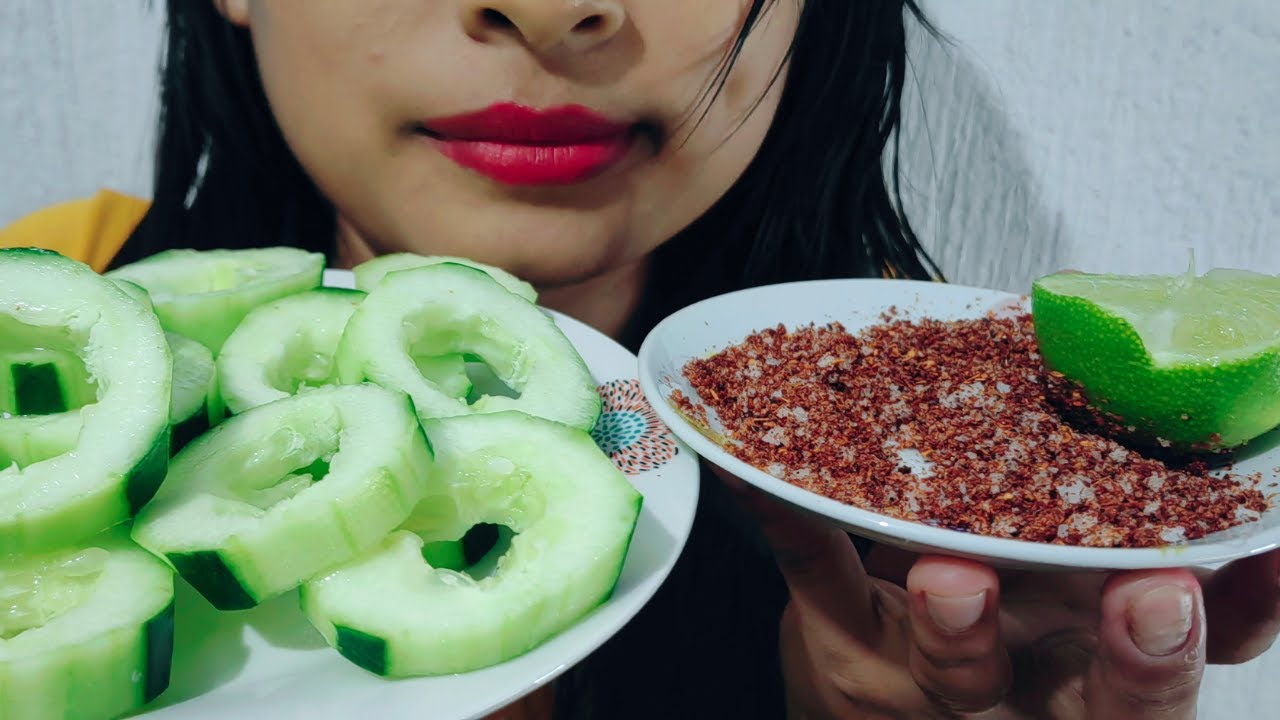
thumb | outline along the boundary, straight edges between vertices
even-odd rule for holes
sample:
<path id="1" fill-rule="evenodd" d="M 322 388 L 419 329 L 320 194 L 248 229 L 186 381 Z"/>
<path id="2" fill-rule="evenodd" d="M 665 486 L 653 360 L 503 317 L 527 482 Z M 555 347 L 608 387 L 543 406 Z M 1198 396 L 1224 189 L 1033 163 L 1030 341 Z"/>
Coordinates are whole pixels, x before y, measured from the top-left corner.
<path id="1" fill-rule="evenodd" d="M 1205 660 L 1204 611 L 1200 587 L 1195 578 L 1185 571 L 1166 570 L 1120 574 L 1112 577 L 1103 589 L 1101 620 L 1097 655 L 1086 677 L 1085 697 L 1088 717 L 1104 719 L 1121 718 L 1128 720 L 1178 720 L 1195 717 L 1197 695 Z"/>

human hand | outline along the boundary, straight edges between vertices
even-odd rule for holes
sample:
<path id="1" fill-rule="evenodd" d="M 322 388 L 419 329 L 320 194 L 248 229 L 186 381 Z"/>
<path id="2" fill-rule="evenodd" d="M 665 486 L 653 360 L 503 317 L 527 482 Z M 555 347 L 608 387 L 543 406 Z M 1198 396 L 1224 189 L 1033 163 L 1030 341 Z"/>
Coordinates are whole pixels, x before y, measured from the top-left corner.
<path id="1" fill-rule="evenodd" d="M 1280 551 L 1238 561 L 1211 574 L 1169 569 L 1118 573 L 1049 573 L 999 572 L 978 563 L 951 558 L 913 555 L 878 546 L 863 564 L 846 533 L 785 507 L 739 481 L 722 475 L 736 490 L 767 536 L 792 595 L 780 626 L 780 649 L 792 720 L 911 718 L 1169 720 L 1194 717 L 1204 663 L 1242 663 L 1270 647 L 1280 626 Z"/>

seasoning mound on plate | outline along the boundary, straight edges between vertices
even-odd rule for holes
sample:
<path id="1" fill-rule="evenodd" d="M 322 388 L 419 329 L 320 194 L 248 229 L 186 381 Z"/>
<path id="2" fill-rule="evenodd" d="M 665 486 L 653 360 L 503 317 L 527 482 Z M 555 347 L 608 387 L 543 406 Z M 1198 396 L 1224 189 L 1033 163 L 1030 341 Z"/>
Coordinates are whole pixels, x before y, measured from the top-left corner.
<path id="1" fill-rule="evenodd" d="M 886 515 L 974 533 L 1040 542 L 1105 547 L 1147 547 L 1179 543 L 1258 519 L 1270 504 L 1259 489 L 1260 475 L 1215 477 L 1202 462 L 1175 467 L 1070 424 L 1050 398 L 1051 377 L 1040 359 L 1030 315 L 1018 314 L 964 321 L 902 320 L 889 313 L 883 322 L 855 335 L 837 324 L 789 329 L 781 326 L 755 333 L 738 345 L 688 364 L 683 372 L 705 406 L 676 391 L 671 398 L 687 416 L 704 421 L 713 410 L 725 430 L 724 445 L 733 455 L 787 482 L 833 499 Z"/>

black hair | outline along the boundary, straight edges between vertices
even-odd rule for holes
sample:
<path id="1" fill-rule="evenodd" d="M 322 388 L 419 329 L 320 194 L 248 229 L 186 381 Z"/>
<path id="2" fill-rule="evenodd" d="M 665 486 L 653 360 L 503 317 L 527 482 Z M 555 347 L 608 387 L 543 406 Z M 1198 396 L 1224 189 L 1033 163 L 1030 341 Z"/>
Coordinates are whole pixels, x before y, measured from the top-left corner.
<path id="1" fill-rule="evenodd" d="M 784 281 L 838 277 L 943 278 L 913 233 L 901 206 L 896 149 L 902 93 L 907 72 L 907 23 L 910 16 L 927 25 L 914 0 L 805 0 L 785 70 L 780 106 L 762 147 L 742 177 L 712 209 L 656 251 L 645 296 L 625 335 L 633 349 L 657 320 L 692 302 L 730 290 Z M 227 22 L 209 1 L 170 0 L 153 205 L 114 263 L 123 264 L 170 247 L 212 248 L 290 245 L 334 255 L 334 210 L 299 166 L 272 117 L 258 76 L 248 32 Z M 785 716 L 777 646 L 778 621 L 787 591 L 758 532 L 717 481 L 704 479 L 693 532 L 667 583 L 626 628 L 557 681 L 556 715 L 561 718 L 781 718 Z M 714 99 L 750 33 L 777 0 L 752 0 L 743 28 L 709 86 L 701 108 Z"/>
<path id="2" fill-rule="evenodd" d="M 293 246 L 333 256 L 336 238 L 336 217 L 331 203 L 320 193 L 289 148 L 271 111 L 261 83 L 249 32 L 226 21 L 213 1 L 169 0 L 166 5 L 166 39 L 162 55 L 160 112 L 150 208 L 112 263 L 113 268 L 174 247 L 200 249 Z"/>
<path id="3" fill-rule="evenodd" d="M 907 71 L 907 14 L 933 31 L 914 0 L 805 0 L 792 46 L 780 105 L 768 135 L 746 173 L 711 210 L 657 252 L 648 304 L 637 320 L 636 335 L 642 336 L 657 320 L 697 300 L 741 288 L 788 281 L 846 277 L 880 277 L 943 280 L 943 276 L 919 242 L 902 208 L 897 147 L 902 95 Z M 753 23 L 775 0 L 755 0 L 748 20 Z M 729 62 L 742 50 L 749 24 L 731 50 Z M 887 153 L 891 162 L 888 172 L 882 167 Z"/>

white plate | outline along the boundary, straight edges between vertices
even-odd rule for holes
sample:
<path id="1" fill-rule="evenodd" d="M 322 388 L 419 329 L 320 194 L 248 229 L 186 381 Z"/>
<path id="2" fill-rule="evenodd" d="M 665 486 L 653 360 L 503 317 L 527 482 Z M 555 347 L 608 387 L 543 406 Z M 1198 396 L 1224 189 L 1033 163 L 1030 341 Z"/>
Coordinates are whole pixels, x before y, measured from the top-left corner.
<path id="1" fill-rule="evenodd" d="M 641 515 L 614 596 L 578 624 L 525 655 L 498 666 L 462 675 L 394 681 L 382 679 L 359 669 L 328 648 L 299 612 L 295 592 L 246 612 L 220 614 L 183 582 L 178 582 L 175 656 L 171 686 L 141 717 L 154 718 L 265 720 L 350 718 L 459 720 L 482 716 L 542 686 L 591 653 L 626 624 L 646 604 L 670 572 L 690 532 L 699 490 L 698 458 L 660 424 L 638 388 L 635 356 L 613 341 L 578 321 L 552 312 L 553 317 L 583 357 L 601 387 L 606 407 L 596 435 L 644 497 Z M 326 285 L 351 288 L 352 279 L 349 272 L 327 271 Z"/>
<path id="2" fill-rule="evenodd" d="M 1057 569 L 1124 569 L 1192 566 L 1217 563 L 1273 549 L 1280 545 L 1280 510 L 1273 508 L 1258 521 L 1171 548 L 1094 548 L 1054 545 L 971 534 L 888 517 L 823 497 L 780 480 L 738 459 L 707 438 L 670 405 L 669 396 L 677 388 L 697 403 L 698 397 L 681 374 L 688 361 L 740 343 L 752 333 L 781 323 L 790 326 L 839 321 L 852 333 L 879 322 L 882 313 L 894 306 L 902 318 L 966 319 L 982 317 L 992 308 L 1025 302 L 1021 297 L 993 291 L 936 283 L 889 280 L 831 280 L 775 285 L 718 296 L 681 310 L 658 325 L 643 344 L 639 354 L 641 385 L 660 418 L 699 454 L 747 482 L 796 507 L 826 519 L 855 534 L 917 552 L 931 552 L 978 559 L 1001 567 Z M 1280 451 L 1276 434 L 1256 442 L 1252 456 L 1239 459 L 1237 473 L 1263 472 L 1263 492 L 1269 494 L 1280 480 Z"/>

